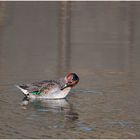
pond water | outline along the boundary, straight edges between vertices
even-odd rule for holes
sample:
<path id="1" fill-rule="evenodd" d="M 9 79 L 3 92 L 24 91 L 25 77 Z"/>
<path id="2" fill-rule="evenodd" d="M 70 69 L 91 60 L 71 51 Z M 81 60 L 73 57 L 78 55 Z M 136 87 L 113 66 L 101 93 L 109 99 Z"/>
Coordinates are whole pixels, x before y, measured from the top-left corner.
<path id="1" fill-rule="evenodd" d="M 0 138 L 70 138 L 140 138 L 140 89 L 140 39 L 139 40 L 140 32 L 140 2 L 88 2 L 83 2 L 0 2 L 0 109 L 1 113 L 0 118 Z M 23 95 L 14 85 L 20 83 L 29 83 L 42 80 L 51 79 L 55 79 L 65 75 L 69 72 L 74 72 L 78 74 L 80 78 L 80 82 L 71 92 L 66 100 L 46 100 L 30 101 L 27 106 L 22 106 Z"/>

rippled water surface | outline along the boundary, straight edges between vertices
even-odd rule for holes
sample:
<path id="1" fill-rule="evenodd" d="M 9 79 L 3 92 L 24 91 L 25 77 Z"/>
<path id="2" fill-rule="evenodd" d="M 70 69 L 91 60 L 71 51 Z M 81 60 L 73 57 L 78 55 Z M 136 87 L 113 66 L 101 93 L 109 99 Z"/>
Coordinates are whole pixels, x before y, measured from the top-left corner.
<path id="1" fill-rule="evenodd" d="M 140 60 L 140 25 L 140 2 L 97 2 L 92 2 L 0 2 L 0 113 L 0 138 L 88 138 L 140 138 Z M 68 98 L 63 100 L 41 100 L 31 101 L 26 105 L 22 105 L 23 94 L 13 86 L 18 83 L 28 83 L 41 80 L 50 79 L 55 79 L 62 76 L 71 71 L 77 73 L 80 78 L 80 82 L 71 92 Z"/>

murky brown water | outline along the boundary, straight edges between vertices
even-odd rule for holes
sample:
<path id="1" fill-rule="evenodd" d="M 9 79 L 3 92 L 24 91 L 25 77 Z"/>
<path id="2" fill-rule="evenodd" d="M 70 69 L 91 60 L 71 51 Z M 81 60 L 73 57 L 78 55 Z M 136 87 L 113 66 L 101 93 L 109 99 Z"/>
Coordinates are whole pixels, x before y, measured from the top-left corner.
<path id="1" fill-rule="evenodd" d="M 140 66 L 140 38 L 140 2 L 73 2 L 69 3 L 61 2 L 0 2 L 0 91 L 0 138 L 140 138 Z M 69 71 L 76 72 L 80 78 L 80 82 L 78 86 L 73 89 L 71 94 L 67 100 L 59 100 L 51 101 L 41 100 L 43 101 L 30 102 L 26 108 L 20 106 L 23 96 L 20 91 L 13 86 L 18 83 L 28 83 L 41 80 L 52 79 L 63 76 Z"/>

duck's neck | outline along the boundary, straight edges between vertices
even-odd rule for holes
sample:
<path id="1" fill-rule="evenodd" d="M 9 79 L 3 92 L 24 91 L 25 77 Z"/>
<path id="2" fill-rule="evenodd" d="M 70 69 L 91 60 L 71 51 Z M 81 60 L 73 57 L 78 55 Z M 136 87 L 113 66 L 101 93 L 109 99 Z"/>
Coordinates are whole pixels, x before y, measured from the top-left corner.
<path id="1" fill-rule="evenodd" d="M 66 85 L 66 81 L 65 78 L 61 78 L 56 81 L 59 83 L 59 84 L 61 88 L 64 87 L 65 83 Z"/>

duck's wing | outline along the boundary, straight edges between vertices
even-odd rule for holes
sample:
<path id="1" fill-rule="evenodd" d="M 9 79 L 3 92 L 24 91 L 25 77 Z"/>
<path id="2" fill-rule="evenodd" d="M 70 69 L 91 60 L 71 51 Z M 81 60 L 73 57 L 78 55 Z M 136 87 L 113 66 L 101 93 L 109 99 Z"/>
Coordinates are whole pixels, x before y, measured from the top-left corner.
<path id="1" fill-rule="evenodd" d="M 44 81 L 32 83 L 33 84 L 20 84 L 15 87 L 19 88 L 23 93 L 25 91 L 29 93 L 36 92 L 43 92 L 44 90 L 47 91 L 51 90 L 53 88 L 59 84 L 55 81 L 49 80 L 51 81 L 47 80 L 44 80 Z"/>
<path id="2" fill-rule="evenodd" d="M 40 88 L 39 86 L 35 86 L 30 84 L 20 84 L 16 85 L 17 88 L 21 90 L 24 94 L 24 95 L 28 95 L 30 93 L 34 92 L 38 92 Z"/>
<path id="3" fill-rule="evenodd" d="M 46 84 L 43 84 L 43 85 L 40 90 L 40 92 L 45 94 L 52 93 L 53 93 L 59 90 L 60 88 L 60 87 L 56 82 L 52 82 L 52 81 Z"/>

